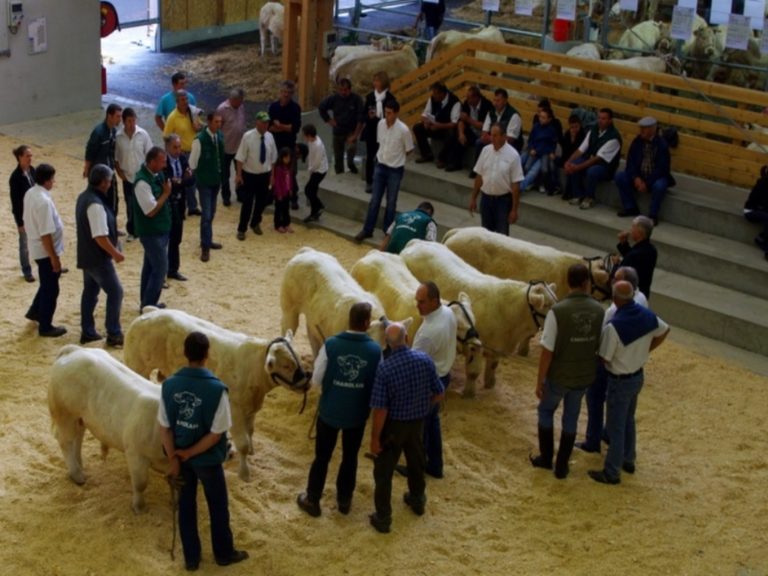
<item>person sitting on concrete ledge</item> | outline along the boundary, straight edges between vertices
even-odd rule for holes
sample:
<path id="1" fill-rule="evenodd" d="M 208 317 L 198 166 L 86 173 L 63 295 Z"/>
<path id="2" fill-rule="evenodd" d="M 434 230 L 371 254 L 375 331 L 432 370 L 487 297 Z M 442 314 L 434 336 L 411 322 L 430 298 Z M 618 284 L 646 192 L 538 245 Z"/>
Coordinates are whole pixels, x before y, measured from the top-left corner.
<path id="1" fill-rule="evenodd" d="M 650 241 L 651 234 L 653 229 L 653 222 L 645 216 L 638 216 L 633 221 L 630 231 L 623 231 L 618 234 L 619 243 L 617 248 L 622 257 L 619 266 L 634 268 L 638 276 L 638 289 L 650 300 L 650 290 L 657 258 L 657 251 L 655 247 Z M 630 236 L 633 242 L 631 247 L 628 241 Z"/>
<path id="2" fill-rule="evenodd" d="M 443 158 L 446 164 L 445 169 L 447 173 L 461 170 L 466 149 L 472 147 L 481 135 L 484 122 L 493 105 L 482 93 L 477 85 L 472 85 L 467 90 L 467 95 L 465 100 L 462 104 L 457 130 L 451 133 L 445 143 Z"/>
<path id="3" fill-rule="evenodd" d="M 441 82 L 435 82 L 431 87 L 431 95 L 427 102 L 421 117 L 421 121 L 414 125 L 413 131 L 421 157 L 416 159 L 416 163 L 425 163 L 435 161 L 429 139 L 446 141 L 450 134 L 457 129 L 460 116 L 461 106 L 459 98 L 447 89 L 446 85 Z M 437 162 L 439 168 L 446 167 L 445 156 L 447 152 L 444 147 Z"/>
<path id="4" fill-rule="evenodd" d="M 437 226 L 433 220 L 434 208 L 431 203 L 426 201 L 419 204 L 416 210 L 403 213 L 397 216 L 395 220 L 389 228 L 380 246 L 380 250 L 398 254 L 402 251 L 410 240 L 415 239 L 437 241 Z"/>
<path id="5" fill-rule="evenodd" d="M 766 260 L 768 260 L 768 165 L 762 167 L 759 178 L 754 185 L 744 206 L 744 216 L 750 222 L 763 224 L 763 231 L 757 235 L 754 240 L 757 245 L 764 251 Z"/>
<path id="6" fill-rule="evenodd" d="M 639 134 L 633 141 L 628 152 L 625 170 L 616 175 L 615 181 L 618 188 L 623 208 L 617 213 L 619 217 L 636 216 L 640 214 L 634 192 L 642 194 L 650 193 L 651 197 L 649 216 L 658 226 L 658 214 L 663 200 L 669 187 L 676 184 L 670 170 L 671 159 L 669 148 L 664 138 L 657 133 L 657 122 L 655 118 L 648 116 L 638 120 Z"/>

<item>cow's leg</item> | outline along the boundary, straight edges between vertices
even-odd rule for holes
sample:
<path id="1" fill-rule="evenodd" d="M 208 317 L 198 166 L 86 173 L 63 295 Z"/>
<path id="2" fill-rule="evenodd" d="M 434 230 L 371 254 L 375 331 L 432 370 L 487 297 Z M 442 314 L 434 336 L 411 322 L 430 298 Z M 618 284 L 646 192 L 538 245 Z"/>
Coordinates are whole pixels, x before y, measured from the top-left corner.
<path id="1" fill-rule="evenodd" d="M 248 454 L 253 452 L 251 440 L 247 433 L 246 419 L 239 410 L 232 410 L 232 426 L 230 430 L 230 434 L 233 442 L 240 456 L 240 463 L 238 475 L 244 481 L 250 481 L 250 473 L 247 461 Z"/>
<path id="2" fill-rule="evenodd" d="M 147 486 L 148 482 L 149 461 L 145 458 L 137 454 L 132 450 L 128 450 L 126 455 L 132 487 L 132 508 L 134 513 L 137 514 L 144 512 L 146 508 L 143 494 Z"/>
<path id="3" fill-rule="evenodd" d="M 486 362 L 484 374 L 485 388 L 490 389 L 494 388 L 496 383 L 496 377 L 495 373 L 499 363 L 498 355 L 494 353 L 489 353 L 486 357 Z"/>
<path id="4" fill-rule="evenodd" d="M 79 485 L 85 484 L 85 477 L 82 469 L 81 448 L 84 432 L 84 428 L 79 418 L 66 414 L 58 414 L 55 419 L 56 435 L 59 444 L 66 464 L 68 468 L 68 474 L 72 481 Z"/>
<path id="5" fill-rule="evenodd" d="M 285 334 L 290 329 L 295 335 L 299 324 L 299 312 L 283 305 L 282 311 L 281 326 L 281 334 Z"/>
<path id="6" fill-rule="evenodd" d="M 271 46 L 273 56 L 277 53 L 277 39 L 275 35 L 276 34 L 270 34 Z"/>
<path id="7" fill-rule="evenodd" d="M 260 55 L 263 59 L 265 51 L 266 41 L 265 37 L 266 31 L 263 25 L 260 25 Z"/>
<path id="8" fill-rule="evenodd" d="M 519 356 L 526 357 L 529 355 L 529 349 L 531 336 L 526 336 L 519 342 L 517 352 Z"/>
<path id="9" fill-rule="evenodd" d="M 462 352 L 465 358 L 465 384 L 464 391 L 462 395 L 465 398 L 475 397 L 476 381 L 483 371 L 483 355 L 480 349 L 473 345 L 463 345 Z"/>

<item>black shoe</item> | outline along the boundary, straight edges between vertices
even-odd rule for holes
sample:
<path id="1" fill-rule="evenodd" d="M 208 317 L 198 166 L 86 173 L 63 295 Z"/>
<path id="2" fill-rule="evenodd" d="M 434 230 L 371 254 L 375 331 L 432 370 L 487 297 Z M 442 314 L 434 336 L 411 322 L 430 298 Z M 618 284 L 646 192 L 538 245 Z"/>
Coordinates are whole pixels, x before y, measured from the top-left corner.
<path id="1" fill-rule="evenodd" d="M 30 309 L 25 315 L 25 318 L 29 320 L 34 322 L 38 322 L 39 320 L 38 314 L 37 312 Z"/>
<path id="2" fill-rule="evenodd" d="M 231 200 L 229 199 L 225 199 L 223 200 L 223 204 L 226 208 L 227 207 L 231 206 Z"/>
<path id="3" fill-rule="evenodd" d="M 200 258 L 202 262 L 208 262 L 210 259 L 210 251 L 211 250 L 203 248 L 201 252 L 201 258 Z"/>
<path id="4" fill-rule="evenodd" d="M 211 244 L 209 248 L 212 250 L 218 250 L 222 249 L 222 244 L 220 243 L 215 242 L 211 242 Z"/>
<path id="5" fill-rule="evenodd" d="M 308 514 L 313 517 L 319 517 L 321 514 L 321 510 L 319 502 L 311 500 L 307 494 L 308 493 L 302 493 L 297 496 L 297 505 L 304 511 Z"/>
<path id="6" fill-rule="evenodd" d="M 568 201 L 572 199 L 573 197 L 571 194 L 567 193 L 563 193 L 561 197 L 561 200 L 566 201 Z"/>
<path id="7" fill-rule="evenodd" d="M 337 508 L 340 513 L 346 515 L 350 513 L 351 507 L 351 503 L 352 501 L 350 497 L 349 499 L 337 499 Z"/>
<path id="8" fill-rule="evenodd" d="M 622 470 L 627 473 L 630 474 L 634 474 L 635 472 L 635 464 L 633 463 L 628 462 L 624 462 L 622 466 Z"/>
<path id="9" fill-rule="evenodd" d="M 389 533 L 390 529 L 391 521 L 386 521 L 378 517 L 376 513 L 369 514 L 369 521 L 372 526 L 380 533 Z"/>
<path id="10" fill-rule="evenodd" d="M 36 280 L 34 276 L 30 273 L 23 276 L 26 282 L 31 283 L 35 282 Z"/>
<path id="11" fill-rule="evenodd" d="M 191 216 L 201 216 L 202 214 L 201 210 L 199 209 L 193 209 L 188 211 L 188 215 Z"/>
<path id="12" fill-rule="evenodd" d="M 237 239 L 240 241 L 244 241 L 246 237 L 245 232 L 239 232 L 238 230 L 237 235 Z"/>
<path id="13" fill-rule="evenodd" d="M 220 566 L 227 566 L 233 564 L 238 563 L 245 560 L 249 558 L 248 552 L 244 551 L 233 550 L 229 557 L 225 558 L 215 558 L 216 563 Z"/>
<path id="14" fill-rule="evenodd" d="M 262 235 L 263 233 L 262 228 L 261 230 L 260 224 L 255 224 L 251 226 L 252 231 L 257 235 Z"/>
<path id="15" fill-rule="evenodd" d="M 109 347 L 118 348 L 122 348 L 124 343 L 124 338 L 123 334 L 119 334 L 115 335 L 108 335 L 106 341 L 106 345 Z"/>
<path id="16" fill-rule="evenodd" d="M 579 449 L 588 453 L 600 453 L 600 447 L 594 447 L 590 445 L 586 442 L 579 442 L 574 445 Z"/>
<path id="17" fill-rule="evenodd" d="M 177 271 L 178 272 L 173 272 L 168 274 L 168 279 L 173 279 L 179 281 L 186 281 L 189 279 L 188 278 Z"/>
<path id="18" fill-rule="evenodd" d="M 323 209 L 321 209 L 316 212 L 312 213 L 303 220 L 304 223 L 309 223 L 313 222 L 318 221 L 323 211 Z"/>
<path id="19" fill-rule="evenodd" d="M 591 470 L 587 472 L 591 478 L 597 482 L 605 484 L 615 485 L 621 483 L 619 478 L 614 479 L 609 477 L 605 474 L 604 470 Z"/>
<path id="20" fill-rule="evenodd" d="M 93 335 L 82 334 L 80 340 L 80 344 L 83 345 L 93 342 L 99 341 L 103 339 L 102 335 L 97 333 L 91 334 Z"/>
<path id="21" fill-rule="evenodd" d="M 429 163 L 434 161 L 434 157 L 430 155 L 431 156 L 421 157 L 418 158 L 414 161 L 418 164 Z"/>
<path id="22" fill-rule="evenodd" d="M 554 430 L 551 428 L 545 428 L 541 426 L 538 426 L 538 433 L 539 455 L 535 457 L 529 455 L 529 459 L 533 467 L 551 470 L 554 452 Z"/>
<path id="23" fill-rule="evenodd" d="M 554 474 L 556 478 L 561 480 L 566 478 L 569 473 L 569 463 L 575 441 L 576 433 L 568 433 L 563 431 L 561 434 L 559 446 L 555 460 Z"/>
<path id="24" fill-rule="evenodd" d="M 427 475 L 433 478 L 438 479 L 443 479 L 444 475 L 442 471 L 438 472 L 436 472 L 430 471 L 425 469 L 425 475 Z"/>
<path id="25" fill-rule="evenodd" d="M 155 304 L 155 307 L 159 309 L 164 309 L 168 306 L 164 303 L 160 302 L 160 303 Z"/>
<path id="26" fill-rule="evenodd" d="M 65 274 L 69 272 L 69 269 L 65 267 L 63 268 L 62 268 L 60 272 L 61 274 Z"/>
<path id="27" fill-rule="evenodd" d="M 637 216 L 640 214 L 639 210 L 633 209 L 622 209 L 617 212 L 617 216 L 620 217 L 630 217 Z"/>
<path id="28" fill-rule="evenodd" d="M 67 328 L 60 326 L 53 326 L 48 330 L 44 331 L 40 331 L 39 334 L 41 337 L 56 338 L 62 336 L 67 333 Z"/>
<path id="29" fill-rule="evenodd" d="M 194 561 L 189 561 L 185 562 L 185 567 L 186 571 L 195 571 L 199 570 L 200 560 L 196 560 Z"/>
<path id="30" fill-rule="evenodd" d="M 408 505 L 417 516 L 422 516 L 425 511 L 425 502 L 426 498 L 424 496 L 420 499 L 411 496 L 410 492 L 403 493 L 403 498 L 404 502 Z"/>
<path id="31" fill-rule="evenodd" d="M 533 467 L 546 469 L 551 471 L 553 467 L 551 459 L 547 460 L 541 455 L 534 457 L 529 454 L 529 459 Z"/>
<path id="32" fill-rule="evenodd" d="M 359 243 L 363 242 L 364 240 L 372 237 L 373 235 L 369 233 L 368 233 L 363 230 L 363 231 L 359 232 L 354 238 L 355 241 Z"/>
<path id="33" fill-rule="evenodd" d="M 448 172 L 456 172 L 461 170 L 462 169 L 461 166 L 449 165 L 445 167 L 445 171 Z"/>
<path id="34" fill-rule="evenodd" d="M 395 471 L 402 476 L 407 478 L 408 476 L 408 470 L 406 465 L 398 464 L 395 467 Z"/>
<path id="35" fill-rule="evenodd" d="M 353 174 L 357 174 L 358 172 L 358 170 L 355 165 L 350 165 L 349 167 L 348 165 L 349 172 Z"/>
<path id="36" fill-rule="evenodd" d="M 469 176 L 470 179 L 475 179 L 477 175 L 476 172 L 472 171 L 470 171 Z"/>

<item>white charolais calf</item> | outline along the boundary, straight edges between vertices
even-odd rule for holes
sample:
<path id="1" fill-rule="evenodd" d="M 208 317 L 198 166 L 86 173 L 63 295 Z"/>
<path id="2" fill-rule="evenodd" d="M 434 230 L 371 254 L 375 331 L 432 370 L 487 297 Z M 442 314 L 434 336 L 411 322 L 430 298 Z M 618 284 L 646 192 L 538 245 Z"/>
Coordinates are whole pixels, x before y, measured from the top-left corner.
<path id="1" fill-rule="evenodd" d="M 503 35 L 500 29 L 494 26 L 489 26 L 481 28 L 473 29 L 466 32 L 454 30 L 449 30 L 438 33 L 430 42 L 426 56 L 426 62 L 438 57 L 442 53 L 467 40 L 473 39 L 482 40 L 503 45 L 506 43 Z M 490 61 L 504 63 L 507 59 L 506 55 L 492 52 L 487 52 L 479 51 L 476 55 L 477 58 Z"/>
<path id="2" fill-rule="evenodd" d="M 384 317 L 386 311 L 377 297 L 363 289 L 332 255 L 314 250 L 308 247 L 302 247 L 286 266 L 281 287 L 282 330 L 297 330 L 299 323 L 300 315 L 304 314 L 312 353 L 316 357 L 325 339 L 348 328 L 349 310 L 354 303 L 367 302 L 372 305 L 372 318 L 379 319 Z M 368 331 L 369 335 L 382 346 L 384 342 L 384 323 L 374 319 Z M 402 322 L 409 328 L 412 318 L 408 318 Z"/>
<path id="3" fill-rule="evenodd" d="M 273 56 L 277 51 L 277 42 L 282 40 L 284 25 L 284 6 L 279 2 L 266 2 L 261 8 L 259 14 L 260 44 L 260 53 L 263 58 L 266 46 L 267 36 L 270 35 L 271 49 Z"/>
<path id="4" fill-rule="evenodd" d="M 343 78 L 349 79 L 355 92 L 362 94 L 370 92 L 373 88 L 372 80 L 374 75 L 379 72 L 386 72 L 390 78 L 397 78 L 409 72 L 418 68 L 418 59 L 412 47 L 408 45 L 404 45 L 399 48 L 388 51 L 381 51 L 372 46 L 341 46 L 336 49 L 329 70 L 330 79 L 334 83 Z"/>
<path id="5" fill-rule="evenodd" d="M 132 371 L 103 350 L 69 345 L 62 348 L 53 366 L 48 393 L 48 401 L 54 432 L 62 451 L 71 479 L 81 486 L 85 481 L 81 453 L 83 439 L 86 428 L 101 443 L 102 457 L 106 457 L 109 447 L 124 452 L 127 462 L 133 491 L 132 504 L 133 511 L 138 513 L 145 508 L 143 493 L 147 485 L 149 466 L 164 472 L 167 461 L 163 453 L 157 418 L 161 388 Z"/>
<path id="6" fill-rule="evenodd" d="M 556 295 L 562 299 L 568 292 L 567 273 L 570 266 L 577 263 L 583 263 L 589 268 L 593 286 L 593 295 L 603 299 L 610 297 L 609 274 L 605 269 L 604 258 L 586 258 L 547 246 L 540 245 L 488 231 L 481 227 L 469 227 L 449 230 L 444 236 L 442 243 L 466 262 L 481 272 L 493 276 L 527 282 L 534 280 L 540 280 L 557 285 Z"/>
<path id="7" fill-rule="evenodd" d="M 415 334 L 422 321 L 415 303 L 415 294 L 420 282 L 407 267 L 400 256 L 376 250 L 372 250 L 353 266 L 350 272 L 363 288 L 375 294 L 382 304 L 388 316 L 400 318 L 405 317 L 413 317 L 414 321 L 409 330 L 409 338 L 412 343 Z M 474 395 L 475 383 L 483 368 L 482 342 L 475 328 L 475 320 L 470 299 L 465 293 L 461 292 L 456 300 L 447 303 L 457 319 L 457 351 L 464 356 L 466 381 L 464 395 L 468 397 Z"/>
<path id="8" fill-rule="evenodd" d="M 477 329 L 482 338 L 486 358 L 485 375 L 485 388 L 492 388 L 495 384 L 495 371 L 498 365 L 500 355 L 516 352 L 527 356 L 530 338 L 539 330 L 540 320 L 557 300 L 554 294 L 555 284 L 537 284 L 532 286 L 527 283 L 508 279 L 502 279 L 482 273 L 467 263 L 442 244 L 412 239 L 400 254 L 411 272 L 421 281 L 432 280 L 438 285 L 446 298 L 457 298 L 460 292 L 464 292 L 471 298 L 477 323 Z"/>
<path id="9" fill-rule="evenodd" d="M 194 330 L 204 333 L 211 342 L 207 367 L 228 387 L 232 416 L 231 438 L 240 456 L 239 477 L 246 481 L 251 478 L 246 456 L 253 453 L 252 435 L 255 415 L 261 409 L 266 394 L 280 384 L 293 391 L 305 392 L 309 386 L 310 374 L 304 371 L 300 361 L 291 345 L 293 334 L 289 331 L 282 337 L 266 340 L 231 331 L 178 310 L 162 310 L 145 306 L 144 313 L 133 322 L 126 333 L 124 355 L 126 364 L 141 375 L 148 376 L 155 368 L 167 377 L 188 364 L 183 353 L 185 337 Z"/>

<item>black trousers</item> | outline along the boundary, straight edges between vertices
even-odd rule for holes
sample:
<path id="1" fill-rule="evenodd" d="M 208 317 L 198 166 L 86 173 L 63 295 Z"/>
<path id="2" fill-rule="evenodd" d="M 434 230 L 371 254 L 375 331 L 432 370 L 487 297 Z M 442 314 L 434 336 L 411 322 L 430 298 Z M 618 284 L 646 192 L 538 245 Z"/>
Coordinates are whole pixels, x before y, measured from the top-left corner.
<path id="1" fill-rule="evenodd" d="M 372 186 L 373 182 L 373 177 L 376 160 L 376 157 L 379 147 L 375 130 L 374 129 L 372 138 L 368 130 L 366 137 L 366 159 L 365 176 L 367 185 Z"/>
<path id="2" fill-rule="evenodd" d="M 275 229 L 287 227 L 291 225 L 290 210 L 290 197 L 279 200 L 275 200 L 274 209 L 274 225 Z"/>
<path id="3" fill-rule="evenodd" d="M 402 453 L 404 453 L 408 472 L 408 487 L 412 498 L 423 501 L 425 497 L 425 458 L 423 438 L 424 420 L 420 419 L 408 421 L 387 420 L 382 431 L 380 442 L 383 450 L 374 461 L 374 476 L 375 484 L 374 499 L 377 517 L 383 522 L 390 522 L 392 513 L 391 503 L 392 479 L 395 467 Z"/>
<path id="4" fill-rule="evenodd" d="M 306 182 L 304 193 L 310 203 L 311 214 L 315 214 L 324 208 L 324 204 L 318 198 L 319 185 L 325 177 L 326 173 L 319 173 L 315 172 L 310 174 L 310 177 L 307 183 Z"/>
<path id="5" fill-rule="evenodd" d="M 342 460 L 337 474 L 336 485 L 337 500 L 341 502 L 347 502 L 351 500 L 356 484 L 356 475 L 358 463 L 358 455 L 364 434 L 365 426 L 359 428 L 339 429 L 331 426 L 318 417 L 316 429 L 315 458 L 310 469 L 307 487 L 307 494 L 310 500 L 315 502 L 319 501 L 322 496 L 330 460 L 335 449 L 339 432 L 342 436 Z"/>
<path id="6" fill-rule="evenodd" d="M 477 134 L 469 128 L 465 128 L 466 145 L 462 145 L 458 138 L 459 136 L 458 130 L 451 131 L 446 139 L 440 158 L 446 165 L 458 168 L 462 168 L 464 156 L 467 148 L 472 148 L 475 142 L 478 138 Z"/>
<path id="7" fill-rule="evenodd" d="M 347 139 L 352 133 L 352 131 L 341 134 L 333 133 L 333 140 L 334 164 L 336 173 L 340 174 L 344 172 L 344 159 L 346 154 L 346 160 L 347 166 L 352 172 L 355 168 L 354 163 L 354 158 L 356 150 L 356 144 L 347 144 Z"/>
<path id="8" fill-rule="evenodd" d="M 170 204 L 171 216 L 171 227 L 169 235 L 168 254 L 168 273 L 178 273 L 180 266 L 180 246 L 183 236 L 183 228 L 185 213 L 185 200 L 181 198 L 177 200 L 171 200 Z"/>
<path id="9" fill-rule="evenodd" d="M 231 201 L 231 188 L 230 183 L 231 173 L 231 166 L 234 161 L 235 154 L 224 154 L 224 163 L 222 167 L 222 183 L 221 192 L 223 201 Z"/>
<path id="10" fill-rule="evenodd" d="M 244 182 L 241 194 L 242 202 L 240 217 L 238 227 L 238 232 L 246 232 L 249 225 L 252 227 L 261 223 L 264 210 L 271 202 L 271 197 L 269 189 L 270 172 L 259 174 L 254 174 L 244 171 L 242 172 Z"/>
<path id="11" fill-rule="evenodd" d="M 444 140 L 448 138 L 451 132 L 456 130 L 455 128 L 451 129 L 427 130 L 423 123 L 419 122 L 414 126 L 413 131 L 421 157 L 425 159 L 433 158 L 432 150 L 430 144 L 429 139 Z"/>
<path id="12" fill-rule="evenodd" d="M 53 326 L 52 321 L 57 305 L 57 299 L 60 291 L 59 284 L 61 272 L 53 272 L 51 258 L 47 257 L 37 260 L 39 284 L 38 290 L 29 309 L 28 314 L 36 316 L 39 324 L 38 328 L 40 333 L 51 330 Z"/>

